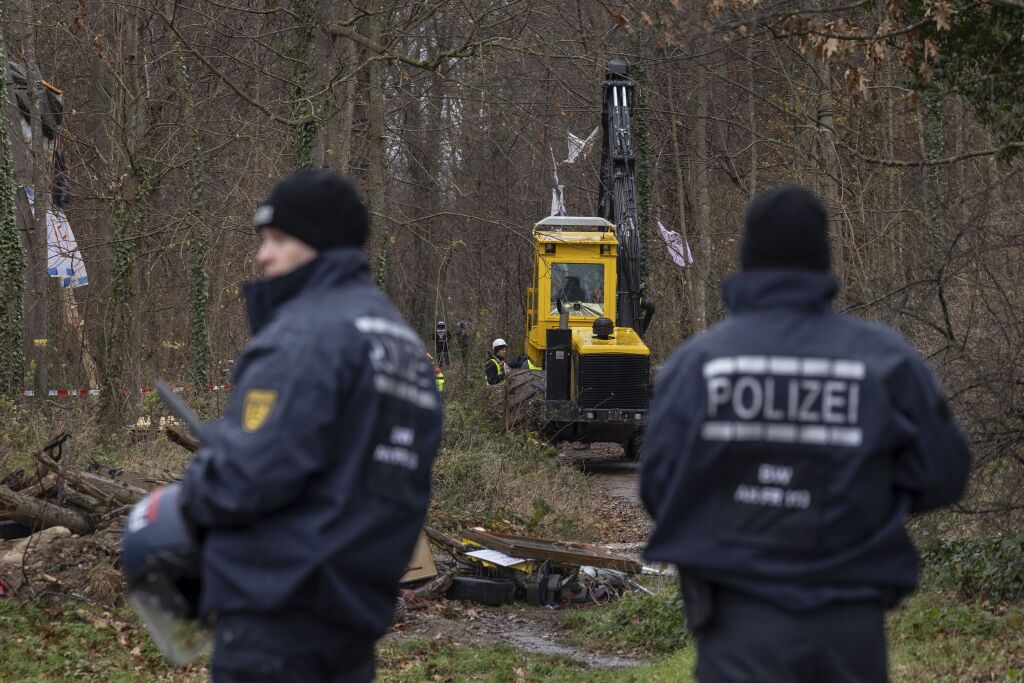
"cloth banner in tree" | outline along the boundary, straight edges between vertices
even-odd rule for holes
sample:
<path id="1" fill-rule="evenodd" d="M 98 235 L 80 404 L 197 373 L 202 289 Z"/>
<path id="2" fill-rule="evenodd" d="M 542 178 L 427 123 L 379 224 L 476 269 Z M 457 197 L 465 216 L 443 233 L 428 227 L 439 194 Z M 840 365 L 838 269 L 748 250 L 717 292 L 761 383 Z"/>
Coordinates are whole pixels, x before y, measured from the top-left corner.
<path id="1" fill-rule="evenodd" d="M 657 223 L 662 237 L 665 243 L 670 256 L 675 264 L 681 267 L 692 266 L 694 262 L 688 242 L 678 232 L 667 229 L 659 220 Z"/>
<path id="2" fill-rule="evenodd" d="M 65 288 L 72 288 L 87 285 L 89 281 L 84 262 L 69 222 L 62 210 L 46 212 L 48 248 L 47 269 L 49 276 L 60 278 L 60 285 Z M 23 190 L 30 206 L 34 206 L 35 193 L 33 187 L 23 186 Z"/>
<path id="3" fill-rule="evenodd" d="M 568 131 L 568 156 L 563 163 L 573 163 L 581 156 L 586 156 L 586 154 L 596 138 L 600 128 L 598 125 L 586 139 L 577 136 Z"/>
<path id="4" fill-rule="evenodd" d="M 48 248 L 48 275 L 59 278 L 62 287 L 71 288 L 87 285 L 89 281 L 84 262 L 69 222 L 65 215 L 62 211 L 48 211 L 46 216 L 47 222 Z"/>

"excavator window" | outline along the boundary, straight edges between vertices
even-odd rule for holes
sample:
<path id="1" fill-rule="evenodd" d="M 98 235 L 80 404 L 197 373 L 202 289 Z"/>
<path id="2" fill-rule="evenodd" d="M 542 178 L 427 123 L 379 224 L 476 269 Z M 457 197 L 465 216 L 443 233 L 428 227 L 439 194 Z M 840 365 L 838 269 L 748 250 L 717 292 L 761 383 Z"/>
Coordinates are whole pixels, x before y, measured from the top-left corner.
<path id="1" fill-rule="evenodd" d="M 604 264 L 556 263 L 551 266 L 551 294 L 550 309 L 553 316 L 558 314 L 558 300 L 568 307 L 571 317 L 595 317 L 604 315 Z"/>

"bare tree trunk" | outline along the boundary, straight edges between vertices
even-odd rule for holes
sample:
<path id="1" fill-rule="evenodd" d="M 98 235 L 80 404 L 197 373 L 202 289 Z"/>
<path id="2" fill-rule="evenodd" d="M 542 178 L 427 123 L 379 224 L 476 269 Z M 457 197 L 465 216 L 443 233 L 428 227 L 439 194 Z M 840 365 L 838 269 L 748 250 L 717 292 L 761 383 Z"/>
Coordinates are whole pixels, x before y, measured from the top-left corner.
<path id="1" fill-rule="evenodd" d="M 379 288 L 386 290 L 388 283 L 388 260 L 390 239 L 387 217 L 387 177 L 386 160 L 387 154 L 384 62 L 376 59 L 369 64 L 368 71 L 367 116 L 369 125 L 368 156 L 368 200 L 372 224 L 371 235 L 368 246 L 374 279 Z M 374 12 L 366 21 L 366 37 L 380 45 L 383 32 L 383 3 L 374 3 Z"/>
<path id="2" fill-rule="evenodd" d="M 138 11 L 133 8 L 114 6 L 114 34 L 123 40 L 125 71 L 122 78 L 116 81 L 111 105 L 120 135 L 116 150 L 112 151 L 116 191 L 113 215 L 113 269 L 111 280 L 110 310 L 107 316 L 105 359 L 101 382 L 101 420 L 113 428 L 126 424 L 138 409 L 139 382 L 137 330 L 134 307 L 137 225 L 141 218 L 143 205 L 148 199 L 152 180 L 139 155 L 148 105 L 141 72 L 143 59 L 140 43 L 140 25 Z"/>
<path id="3" fill-rule="evenodd" d="M 86 336 L 85 321 L 80 314 L 79 307 L 74 292 L 74 288 L 68 287 L 59 287 L 60 306 L 64 322 L 78 346 L 87 384 L 90 389 L 95 389 L 99 387 L 99 374 L 98 367 Z"/>
<path id="4" fill-rule="evenodd" d="M 750 165 L 748 187 L 750 199 L 757 194 L 758 169 L 759 160 L 758 156 L 756 99 L 755 94 L 757 85 L 756 74 L 756 65 L 754 57 L 754 50 L 753 37 L 748 38 L 747 63 L 749 69 L 748 88 L 748 123 L 750 131 Z"/>
<path id="5" fill-rule="evenodd" d="M 956 175 L 957 201 L 957 217 L 962 227 L 965 227 L 970 219 L 970 211 L 967 205 L 968 183 L 966 171 L 966 161 L 962 161 L 956 163 L 954 170 Z M 955 97 L 954 104 L 956 116 L 956 131 L 954 155 L 960 157 L 965 153 L 968 121 L 966 104 L 962 97 Z"/>
<path id="6" fill-rule="evenodd" d="M 818 87 L 818 101 L 816 139 L 816 145 L 821 191 L 831 217 L 832 259 L 832 269 L 837 278 L 842 281 L 844 276 L 845 238 L 843 209 L 840 205 L 839 182 L 840 172 L 838 155 L 836 146 L 833 101 L 831 89 L 831 77 L 827 64 L 818 61 L 816 68 Z"/>
<path id="7" fill-rule="evenodd" d="M 351 40 L 345 40 L 343 65 L 350 72 L 344 88 L 344 97 L 338 126 L 339 144 L 337 170 L 343 174 L 348 174 L 352 157 L 352 130 L 355 119 L 356 85 L 358 80 L 355 70 L 359 57 L 359 51 L 355 42 Z"/>
<path id="8" fill-rule="evenodd" d="M 196 397 L 205 397 L 211 383 L 210 375 L 211 357 L 207 321 L 209 305 L 209 278 L 207 270 L 207 260 L 210 240 L 209 229 L 204 223 L 206 183 L 199 126 L 194 104 L 193 87 L 184 48 L 172 33 L 172 45 L 177 54 L 175 76 L 177 94 L 183 105 L 184 121 L 187 138 L 190 144 L 190 201 L 188 211 L 188 227 L 190 235 L 190 250 L 188 266 L 189 352 L 189 381 Z M 173 16 L 174 6 L 171 0 L 166 0 L 165 11 L 169 22 Z"/>
<path id="9" fill-rule="evenodd" d="M 694 85 L 695 111 L 692 131 L 691 196 L 695 198 L 693 230 L 699 246 L 694 265 L 697 279 L 693 322 L 695 331 L 704 330 L 708 325 L 707 284 L 710 280 L 712 245 L 711 235 L 710 200 L 711 165 L 708 138 L 708 119 L 711 82 L 705 66 L 695 64 Z M 697 27 L 698 38 L 693 42 L 698 53 L 706 49 L 709 41 L 703 29 Z"/>
<path id="10" fill-rule="evenodd" d="M 680 147 L 678 129 L 681 125 L 681 121 L 672 116 L 669 122 L 670 139 L 672 147 L 675 184 L 677 223 L 685 244 L 689 244 L 689 238 L 687 226 L 685 201 L 686 189 L 684 182 L 683 165 L 683 159 Z M 690 324 L 695 326 L 698 321 L 695 310 L 696 300 L 696 287 L 700 280 L 695 275 L 695 269 L 691 267 L 686 270 L 683 279 L 685 283 L 686 291 L 685 304 L 689 311 Z M 668 97 L 670 105 L 674 107 L 676 102 L 674 89 L 675 75 L 671 72 L 666 80 Z"/>

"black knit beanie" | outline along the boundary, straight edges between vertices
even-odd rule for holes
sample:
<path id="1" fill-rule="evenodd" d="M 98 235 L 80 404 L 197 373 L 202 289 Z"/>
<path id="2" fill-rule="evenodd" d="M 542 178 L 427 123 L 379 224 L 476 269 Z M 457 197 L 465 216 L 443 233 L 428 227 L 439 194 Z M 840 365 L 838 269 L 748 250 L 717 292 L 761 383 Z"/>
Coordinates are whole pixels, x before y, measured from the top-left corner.
<path id="1" fill-rule="evenodd" d="M 355 187 L 349 180 L 329 170 L 301 170 L 285 177 L 276 183 L 267 198 L 258 207 L 254 221 L 256 229 L 267 227 L 276 228 L 297 238 L 320 251 L 334 247 L 361 246 L 366 243 L 369 227 L 368 211 Z"/>
<path id="2" fill-rule="evenodd" d="M 830 247 L 828 235 L 828 218 L 825 206 L 817 196 L 805 188 L 792 185 L 780 185 L 758 195 L 749 203 L 744 222 L 740 253 L 741 268 L 745 270 L 761 268 L 796 268 L 823 271 L 830 270 Z"/>

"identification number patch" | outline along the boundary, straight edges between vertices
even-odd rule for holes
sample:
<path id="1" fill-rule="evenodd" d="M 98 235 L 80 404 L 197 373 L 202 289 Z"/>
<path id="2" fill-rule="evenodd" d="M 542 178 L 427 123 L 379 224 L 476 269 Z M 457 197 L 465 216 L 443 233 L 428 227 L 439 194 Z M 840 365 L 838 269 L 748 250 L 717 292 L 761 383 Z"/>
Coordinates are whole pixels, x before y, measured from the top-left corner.
<path id="1" fill-rule="evenodd" d="M 825 464 L 811 456 L 778 453 L 773 454 L 733 456 L 725 465 L 718 494 L 717 534 L 720 540 L 755 546 L 813 550 L 818 548 Z"/>

